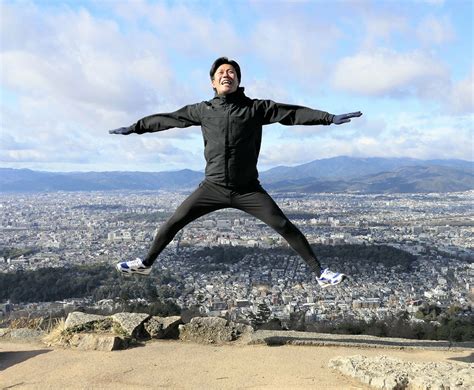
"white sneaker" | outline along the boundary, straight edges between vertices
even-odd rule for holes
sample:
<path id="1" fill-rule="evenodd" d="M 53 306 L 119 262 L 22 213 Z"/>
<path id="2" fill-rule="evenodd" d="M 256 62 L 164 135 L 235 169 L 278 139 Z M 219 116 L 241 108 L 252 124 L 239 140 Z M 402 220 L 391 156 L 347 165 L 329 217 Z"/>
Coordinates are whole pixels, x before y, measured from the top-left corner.
<path id="1" fill-rule="evenodd" d="M 121 273 L 128 274 L 135 274 L 142 275 L 146 276 L 150 274 L 151 270 L 151 266 L 145 266 L 140 258 L 136 258 L 136 259 L 131 261 L 119 263 L 116 265 L 116 269 Z"/>
<path id="2" fill-rule="evenodd" d="M 327 268 L 326 269 L 325 268 L 318 279 L 317 277 L 318 284 L 323 288 L 336 285 L 344 281 L 347 277 L 345 274 L 333 272 Z"/>

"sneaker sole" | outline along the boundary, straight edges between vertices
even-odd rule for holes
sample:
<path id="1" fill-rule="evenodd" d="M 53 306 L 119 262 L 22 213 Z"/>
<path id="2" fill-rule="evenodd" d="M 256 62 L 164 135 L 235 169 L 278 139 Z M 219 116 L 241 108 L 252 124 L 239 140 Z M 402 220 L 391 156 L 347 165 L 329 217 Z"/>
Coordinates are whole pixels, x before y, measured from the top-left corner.
<path id="1" fill-rule="evenodd" d="M 324 284 L 320 284 L 318 283 L 321 288 L 326 288 L 338 285 L 345 281 L 347 279 L 348 279 L 347 275 L 342 275 L 340 280 L 335 283 L 329 283 L 329 282 Z"/>
<path id="2" fill-rule="evenodd" d="M 341 279 L 335 283 L 329 285 L 334 286 L 340 284 L 346 280 L 347 278 L 347 276 L 343 274 L 341 277 Z"/>
<path id="3" fill-rule="evenodd" d="M 143 273 L 135 271 L 126 271 L 121 268 L 120 268 L 119 264 L 115 267 L 117 271 L 117 272 L 122 275 L 127 277 L 131 277 L 133 275 L 148 276 L 151 274 L 149 273 Z"/>

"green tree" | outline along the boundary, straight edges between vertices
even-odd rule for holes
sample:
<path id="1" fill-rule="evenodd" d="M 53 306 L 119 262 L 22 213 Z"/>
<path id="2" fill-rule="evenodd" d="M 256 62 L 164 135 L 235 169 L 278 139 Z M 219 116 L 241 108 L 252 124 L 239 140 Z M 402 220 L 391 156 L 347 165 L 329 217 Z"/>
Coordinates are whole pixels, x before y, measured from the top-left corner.
<path id="1" fill-rule="evenodd" d="M 305 320 L 306 312 L 301 310 L 290 313 L 289 330 L 304 331 L 306 331 L 306 318 Z"/>
<path id="2" fill-rule="evenodd" d="M 261 303 L 257 305 L 257 310 L 254 321 L 254 327 L 258 329 L 260 327 L 268 321 L 271 315 L 271 310 L 266 303 Z"/>

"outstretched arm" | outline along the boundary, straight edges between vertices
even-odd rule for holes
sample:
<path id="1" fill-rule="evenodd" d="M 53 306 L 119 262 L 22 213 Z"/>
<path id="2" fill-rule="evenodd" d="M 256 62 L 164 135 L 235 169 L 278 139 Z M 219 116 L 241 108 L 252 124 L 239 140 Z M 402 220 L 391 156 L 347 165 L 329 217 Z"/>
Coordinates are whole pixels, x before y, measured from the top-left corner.
<path id="1" fill-rule="evenodd" d="M 192 105 L 188 105 L 174 112 L 169 113 L 157 114 L 145 117 L 141 119 L 136 123 L 128 127 L 122 127 L 108 131 L 111 134 L 115 134 L 126 135 L 134 133 L 141 134 L 148 132 L 154 132 L 161 131 L 176 127 L 183 128 L 195 125 L 199 125 L 201 124 L 199 104 Z"/>
<path id="2" fill-rule="evenodd" d="M 115 129 L 109 130 L 109 134 L 114 134 L 127 135 L 135 132 L 135 123 L 134 125 L 127 127 L 122 127 Z"/>
<path id="3" fill-rule="evenodd" d="M 356 112 L 338 115 L 335 115 L 332 121 L 333 124 L 339 125 L 345 123 L 347 123 L 351 121 L 351 118 L 358 117 L 362 116 L 362 112 L 358 111 Z"/>
<path id="4" fill-rule="evenodd" d="M 289 126 L 296 125 L 329 125 L 333 122 L 334 115 L 327 112 L 313 109 L 307 107 L 283 103 L 279 103 L 269 100 L 258 100 L 258 109 L 262 116 L 262 125 L 277 123 Z"/>
<path id="5" fill-rule="evenodd" d="M 258 102 L 260 111 L 262 114 L 262 124 L 280 123 L 284 125 L 324 125 L 337 124 L 337 125 L 349 122 L 354 117 L 359 117 L 363 114 L 360 111 L 341 115 L 334 115 L 327 112 L 309 108 L 307 107 L 281 103 L 277 103 L 270 100 L 261 100 Z"/>

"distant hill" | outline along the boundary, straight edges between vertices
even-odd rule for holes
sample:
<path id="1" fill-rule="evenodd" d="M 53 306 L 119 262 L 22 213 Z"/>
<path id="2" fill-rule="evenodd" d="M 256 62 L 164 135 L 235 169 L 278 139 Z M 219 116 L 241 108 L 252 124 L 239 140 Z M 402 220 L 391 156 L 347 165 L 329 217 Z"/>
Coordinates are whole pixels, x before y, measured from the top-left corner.
<path id="1" fill-rule="evenodd" d="M 14 169 L 0 168 L 0 191 L 4 192 L 11 191 L 23 191 L 27 192 L 32 191 L 87 191 L 110 190 L 158 190 L 160 189 L 169 190 L 193 188 L 203 179 L 203 173 L 194 171 L 187 169 L 179 171 L 167 172 L 48 172 L 35 171 L 26 169 Z"/>
<path id="2" fill-rule="evenodd" d="M 474 189 L 474 162 L 462 160 L 421 160 L 405 158 L 368 158 L 337 157 L 319 160 L 293 167 L 277 167 L 261 173 L 260 178 L 263 185 L 270 190 L 278 192 L 342 192 L 365 193 L 450 192 L 470 190 Z M 205 177 L 203 173 L 186 169 L 170 172 L 49 172 L 20 169 L 0 168 L 0 192 L 7 192 L 123 190 L 191 190 Z"/>
<path id="3" fill-rule="evenodd" d="M 307 193 L 328 192 L 371 193 L 418 193 L 441 192 L 450 192 L 465 191 L 474 189 L 474 173 L 463 169 L 458 169 L 439 166 L 411 166 L 407 167 L 401 167 L 389 172 L 383 172 L 365 176 L 338 180 L 325 180 L 310 178 L 291 180 L 270 183 L 265 187 L 270 190 L 278 192 L 303 192 Z"/>
<path id="4" fill-rule="evenodd" d="M 260 177 L 262 181 L 269 183 L 280 181 L 312 178 L 327 179 L 343 179 L 361 177 L 367 175 L 393 171 L 400 167 L 415 166 L 440 166 L 473 171 L 474 166 L 474 162 L 453 159 L 447 160 L 421 160 L 409 158 L 358 158 L 343 156 L 317 160 L 293 167 L 288 167 L 284 166 L 276 167 L 261 173 Z"/>

